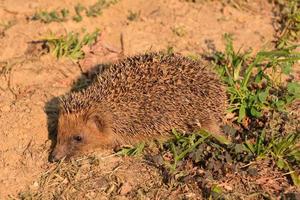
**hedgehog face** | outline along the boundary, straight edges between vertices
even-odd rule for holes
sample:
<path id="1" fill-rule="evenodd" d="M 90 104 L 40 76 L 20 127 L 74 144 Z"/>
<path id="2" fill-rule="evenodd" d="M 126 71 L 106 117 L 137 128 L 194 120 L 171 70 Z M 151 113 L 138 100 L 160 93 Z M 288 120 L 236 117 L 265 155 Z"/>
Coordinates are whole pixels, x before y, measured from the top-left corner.
<path id="1" fill-rule="evenodd" d="M 57 137 L 56 145 L 50 157 L 50 161 L 57 161 L 65 157 L 68 159 L 72 156 L 80 155 L 80 154 L 88 152 L 97 148 L 107 146 L 107 144 L 111 143 L 109 140 L 109 131 L 100 115 L 84 115 L 66 114 L 59 117 Z"/>

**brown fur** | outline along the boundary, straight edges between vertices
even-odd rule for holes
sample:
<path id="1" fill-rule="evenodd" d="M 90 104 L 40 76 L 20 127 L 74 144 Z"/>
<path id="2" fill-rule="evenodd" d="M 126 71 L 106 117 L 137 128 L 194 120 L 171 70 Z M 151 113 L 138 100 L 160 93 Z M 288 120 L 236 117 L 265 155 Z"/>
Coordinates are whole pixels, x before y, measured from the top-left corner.
<path id="1" fill-rule="evenodd" d="M 65 156 L 72 156 L 92 149 L 112 147 L 121 144 L 131 144 L 142 140 L 166 137 L 170 134 L 172 128 L 189 132 L 202 128 L 215 133 L 221 133 L 219 126 L 226 108 L 226 98 L 225 89 L 216 75 L 201 62 L 192 61 L 179 55 L 167 55 L 152 53 L 128 58 L 113 65 L 103 72 L 91 86 L 81 92 L 71 93 L 61 99 L 61 107 L 58 126 L 57 144 L 53 152 L 53 157 L 59 159 Z M 74 136 L 82 136 L 82 142 L 74 141 Z"/>

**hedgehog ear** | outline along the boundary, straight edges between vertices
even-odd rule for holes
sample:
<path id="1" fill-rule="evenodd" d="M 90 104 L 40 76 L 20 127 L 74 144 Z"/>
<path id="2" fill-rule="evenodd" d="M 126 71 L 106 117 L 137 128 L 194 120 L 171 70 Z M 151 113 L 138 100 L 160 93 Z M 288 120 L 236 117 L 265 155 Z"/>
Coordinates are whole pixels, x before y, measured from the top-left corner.
<path id="1" fill-rule="evenodd" d="M 99 131 L 103 131 L 105 128 L 105 122 L 102 117 L 96 114 L 92 114 L 94 115 L 90 115 L 88 118 L 87 123 L 88 123 L 92 126 L 93 126 L 99 130 Z"/>

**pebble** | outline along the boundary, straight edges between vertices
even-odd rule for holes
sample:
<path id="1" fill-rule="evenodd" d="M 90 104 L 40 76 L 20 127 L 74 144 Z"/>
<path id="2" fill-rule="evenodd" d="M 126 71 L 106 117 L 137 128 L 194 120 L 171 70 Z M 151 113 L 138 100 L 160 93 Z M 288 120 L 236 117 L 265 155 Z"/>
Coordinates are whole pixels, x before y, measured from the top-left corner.
<path id="1" fill-rule="evenodd" d="M 164 164 L 164 160 L 162 156 L 158 154 L 158 155 L 153 156 L 152 159 L 154 163 L 158 166 L 160 166 Z"/>
<path id="2" fill-rule="evenodd" d="M 250 167 L 250 169 L 249 167 L 247 171 L 250 176 L 257 176 L 258 174 L 258 172 L 256 168 Z"/>
<path id="3" fill-rule="evenodd" d="M 132 190 L 132 188 L 131 184 L 130 184 L 126 182 L 124 183 L 123 184 L 121 188 L 120 189 L 120 193 L 119 191 L 120 195 L 126 195 L 128 193 Z"/>

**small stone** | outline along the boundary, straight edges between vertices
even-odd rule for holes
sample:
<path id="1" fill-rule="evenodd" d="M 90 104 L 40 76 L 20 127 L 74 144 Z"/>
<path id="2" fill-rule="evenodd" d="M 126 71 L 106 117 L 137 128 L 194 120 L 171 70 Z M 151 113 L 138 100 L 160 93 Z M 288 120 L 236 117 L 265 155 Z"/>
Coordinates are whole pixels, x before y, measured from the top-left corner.
<path id="1" fill-rule="evenodd" d="M 250 176 L 257 176 L 258 174 L 258 172 L 256 168 L 252 167 L 250 167 L 250 169 L 249 167 L 247 171 Z"/>
<path id="2" fill-rule="evenodd" d="M 164 160 L 162 156 L 159 154 L 158 154 L 154 156 L 153 155 L 152 159 L 154 163 L 158 166 L 160 166 L 164 164 Z"/>
<path id="3" fill-rule="evenodd" d="M 209 153 L 212 149 L 211 146 L 207 146 L 206 149 Z"/>
<path id="4" fill-rule="evenodd" d="M 132 188 L 131 184 L 130 184 L 126 182 L 125 183 L 124 182 L 122 186 L 121 186 L 119 194 L 121 195 L 125 195 L 131 191 L 132 189 Z"/>

